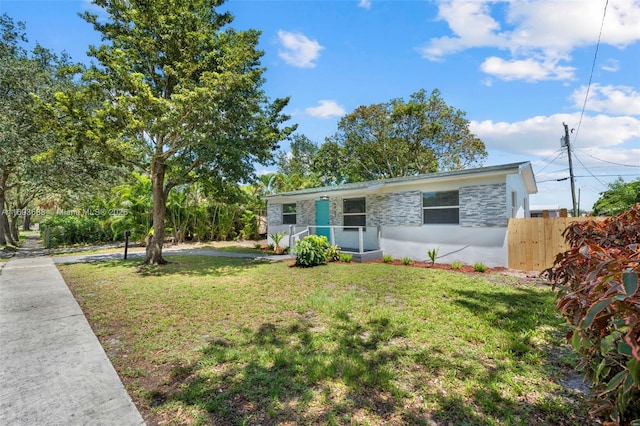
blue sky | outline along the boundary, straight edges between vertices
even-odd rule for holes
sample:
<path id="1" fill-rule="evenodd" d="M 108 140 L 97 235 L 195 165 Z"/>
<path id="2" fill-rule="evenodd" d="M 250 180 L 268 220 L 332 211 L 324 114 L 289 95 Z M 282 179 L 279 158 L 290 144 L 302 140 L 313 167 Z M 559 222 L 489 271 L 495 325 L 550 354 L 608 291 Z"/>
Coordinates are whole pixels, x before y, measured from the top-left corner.
<path id="1" fill-rule="evenodd" d="M 531 204 L 572 207 L 569 180 L 556 181 L 569 176 L 566 150 L 560 147 L 564 121 L 572 130 L 574 172 L 582 209 L 590 209 L 608 183 L 620 176 L 629 181 L 640 177 L 640 0 L 551 0 L 489 1 L 477 0 L 415 1 L 378 1 L 372 0 L 312 1 L 230 0 L 220 8 L 231 11 L 236 17 L 232 26 L 238 29 L 256 28 L 263 31 L 260 47 L 265 53 L 262 64 L 267 67 L 265 90 L 271 98 L 291 96 L 287 112 L 299 126 L 298 130 L 319 144 L 336 131 L 338 118 L 360 106 L 405 97 L 423 88 L 429 92 L 438 88 L 447 103 L 466 112 L 473 132 L 485 142 L 489 155 L 485 165 L 532 161 L 540 192 L 531 198 Z M 87 45 L 100 43 L 99 35 L 76 14 L 86 9 L 97 10 L 86 0 L 0 0 L 0 12 L 26 23 L 29 39 L 57 51 L 66 50 L 76 61 L 86 61 Z"/>

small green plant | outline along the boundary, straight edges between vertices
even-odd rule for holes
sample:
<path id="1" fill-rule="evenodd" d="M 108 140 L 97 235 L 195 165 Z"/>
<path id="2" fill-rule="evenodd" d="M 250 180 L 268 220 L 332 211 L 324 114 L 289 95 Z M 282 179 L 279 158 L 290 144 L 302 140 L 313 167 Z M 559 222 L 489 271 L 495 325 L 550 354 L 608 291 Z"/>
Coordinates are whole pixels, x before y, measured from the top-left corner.
<path id="1" fill-rule="evenodd" d="M 255 243 L 254 246 L 254 248 L 259 250 L 259 249 L 263 248 L 262 247 L 261 243 Z"/>
<path id="2" fill-rule="evenodd" d="M 353 257 L 351 254 L 341 253 L 340 256 L 340 261 L 347 263 L 353 262 L 352 261 Z"/>
<path id="3" fill-rule="evenodd" d="M 385 263 L 391 263 L 393 261 L 393 257 L 392 256 L 387 254 L 388 255 L 383 255 L 382 260 Z"/>
<path id="4" fill-rule="evenodd" d="M 280 253 L 282 251 L 280 245 L 280 243 L 286 234 L 286 232 L 284 231 L 279 231 L 281 232 L 273 233 L 269 234 L 269 237 L 273 240 L 275 247 L 275 251 L 276 253 Z"/>
<path id="5" fill-rule="evenodd" d="M 403 257 L 402 259 L 402 263 L 407 266 L 412 264 L 412 262 L 411 258 L 407 257 Z"/>
<path id="6" fill-rule="evenodd" d="M 455 261 L 451 263 L 452 268 L 456 270 L 460 270 L 462 267 L 462 262 L 458 261 Z"/>
<path id="7" fill-rule="evenodd" d="M 485 272 L 487 268 L 483 263 L 479 262 L 476 262 L 473 267 L 475 272 Z"/>
<path id="8" fill-rule="evenodd" d="M 433 266 L 434 265 L 438 254 L 439 248 L 434 248 L 436 249 L 431 249 L 427 251 L 428 256 L 431 261 L 431 265 Z"/>
<path id="9" fill-rule="evenodd" d="M 327 259 L 329 243 L 327 238 L 325 236 L 313 235 L 308 235 L 298 242 L 298 243 L 294 250 L 296 254 L 296 258 L 295 265 L 298 266 L 310 267 L 325 264 L 327 263 Z"/>
<path id="10" fill-rule="evenodd" d="M 334 246 L 328 246 L 326 250 L 327 252 L 327 260 L 330 261 L 337 261 L 341 259 L 341 254 L 340 247 L 336 245 L 332 245 Z"/>
<path id="11" fill-rule="evenodd" d="M 271 243 L 267 245 L 268 250 L 273 251 L 275 250 L 275 244 Z"/>

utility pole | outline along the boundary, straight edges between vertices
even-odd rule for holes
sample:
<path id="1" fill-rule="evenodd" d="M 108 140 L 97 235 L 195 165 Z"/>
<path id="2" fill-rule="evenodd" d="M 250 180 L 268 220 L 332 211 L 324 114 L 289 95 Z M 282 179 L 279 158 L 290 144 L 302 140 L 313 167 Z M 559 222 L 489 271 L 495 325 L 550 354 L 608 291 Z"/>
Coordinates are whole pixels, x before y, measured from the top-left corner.
<path id="1" fill-rule="evenodd" d="M 563 124 L 565 132 L 565 135 L 563 139 L 563 146 L 566 146 L 568 155 L 569 168 L 572 199 L 573 209 L 573 217 L 577 217 L 579 213 L 577 207 L 575 190 L 575 186 L 573 170 L 570 142 L 568 125 L 564 123 Z"/>

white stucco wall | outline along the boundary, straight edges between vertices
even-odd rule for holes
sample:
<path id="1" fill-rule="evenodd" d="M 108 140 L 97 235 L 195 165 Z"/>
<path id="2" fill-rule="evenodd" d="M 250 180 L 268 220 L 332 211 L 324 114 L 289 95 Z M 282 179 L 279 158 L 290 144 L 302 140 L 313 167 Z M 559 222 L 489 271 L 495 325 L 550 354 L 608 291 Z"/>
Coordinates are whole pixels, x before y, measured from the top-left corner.
<path id="1" fill-rule="evenodd" d="M 427 250 L 439 248 L 437 262 L 448 263 L 456 261 L 472 265 L 477 262 L 484 263 L 487 267 L 507 266 L 508 262 L 506 228 L 501 227 L 489 228 L 476 228 L 462 227 L 455 225 L 425 225 L 421 226 L 409 226 L 383 227 L 381 231 L 381 239 L 380 244 L 384 254 L 390 254 L 395 258 L 409 257 L 414 260 L 429 260 Z"/>

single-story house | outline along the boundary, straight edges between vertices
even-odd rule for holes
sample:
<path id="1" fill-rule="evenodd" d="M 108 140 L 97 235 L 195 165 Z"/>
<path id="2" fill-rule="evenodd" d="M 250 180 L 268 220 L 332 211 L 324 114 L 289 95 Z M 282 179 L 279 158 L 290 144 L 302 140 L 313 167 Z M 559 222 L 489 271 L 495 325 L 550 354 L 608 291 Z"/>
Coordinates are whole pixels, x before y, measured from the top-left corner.
<path id="1" fill-rule="evenodd" d="M 438 261 L 447 262 L 459 261 L 468 264 L 479 262 L 491 267 L 508 265 L 507 219 L 529 217 L 529 195 L 537 192 L 537 186 L 530 161 L 510 164 L 323 187 L 294 191 L 267 196 L 267 218 L 268 234 L 284 232 L 288 235 L 282 239 L 281 245 L 295 246 L 297 240 L 309 234 L 326 235 L 332 243 L 340 246 L 343 251 L 354 253 L 354 260 L 380 258 L 384 253 L 398 259 L 406 257 L 416 260 L 428 260 L 428 250 L 438 249 Z"/>

